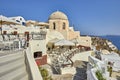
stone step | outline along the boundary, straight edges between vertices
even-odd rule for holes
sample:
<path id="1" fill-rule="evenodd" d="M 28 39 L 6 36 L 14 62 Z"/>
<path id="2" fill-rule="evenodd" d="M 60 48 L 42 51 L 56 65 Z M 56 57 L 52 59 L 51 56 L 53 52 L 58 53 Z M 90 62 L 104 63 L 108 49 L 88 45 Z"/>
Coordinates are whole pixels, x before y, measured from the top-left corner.
<path id="1" fill-rule="evenodd" d="M 10 72 L 7 74 L 1 77 L 0 76 L 0 80 L 16 80 L 14 79 L 18 80 L 20 79 L 18 79 L 20 75 L 21 76 L 23 74 L 27 74 L 26 69 L 26 67 L 24 66 L 20 67 L 19 69 L 15 70 L 14 70 L 11 72 Z M 20 77 L 20 78 L 21 78 L 22 77 Z"/>
<path id="2" fill-rule="evenodd" d="M 24 74 L 26 75 L 22 76 L 22 78 L 18 80 L 32 80 L 30 79 L 29 79 L 28 74 Z"/>
<path id="3" fill-rule="evenodd" d="M 24 53 L 21 51 L 22 52 L 11 54 L 3 56 L 0 57 L 0 64 L 8 62 L 13 60 L 13 61 L 19 58 L 24 57 Z"/>
<path id="4" fill-rule="evenodd" d="M 28 78 L 28 74 L 27 71 L 23 71 L 22 73 L 22 71 L 17 75 L 16 76 L 16 77 L 11 80 L 29 80 Z"/>
<path id="5" fill-rule="evenodd" d="M 16 61 L 2 66 L 0 66 L 0 77 L 7 74 L 8 73 L 9 73 L 22 67 L 23 66 L 25 66 L 25 62 L 24 64 L 23 60 L 18 60 L 20 61 Z M 23 62 L 20 62 L 21 61 Z M 19 63 L 19 64 L 18 65 L 18 63 Z M 14 66 L 11 66 L 12 65 Z"/>

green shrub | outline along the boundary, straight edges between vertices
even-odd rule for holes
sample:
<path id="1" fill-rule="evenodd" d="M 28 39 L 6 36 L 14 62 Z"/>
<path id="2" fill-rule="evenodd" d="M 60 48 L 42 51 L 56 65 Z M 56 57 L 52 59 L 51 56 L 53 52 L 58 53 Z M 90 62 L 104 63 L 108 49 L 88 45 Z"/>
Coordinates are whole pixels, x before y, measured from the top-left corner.
<path id="1" fill-rule="evenodd" d="M 109 73 L 110 78 L 112 74 L 112 67 L 107 66 L 107 70 Z"/>
<path id="2" fill-rule="evenodd" d="M 47 70 L 43 68 L 39 67 L 39 70 L 43 78 L 43 80 L 52 80 L 51 76 L 49 76 L 49 74 Z"/>
<path id="3" fill-rule="evenodd" d="M 98 80 L 106 80 L 103 76 L 101 72 L 98 70 L 97 72 L 96 70 L 96 75 Z"/>

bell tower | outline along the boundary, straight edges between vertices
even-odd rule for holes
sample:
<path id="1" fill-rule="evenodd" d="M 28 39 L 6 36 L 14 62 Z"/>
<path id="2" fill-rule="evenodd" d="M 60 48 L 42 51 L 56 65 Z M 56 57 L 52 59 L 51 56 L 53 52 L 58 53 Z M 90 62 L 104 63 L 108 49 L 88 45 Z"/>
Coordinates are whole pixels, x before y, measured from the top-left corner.
<path id="1" fill-rule="evenodd" d="M 49 26 L 50 30 L 55 30 L 59 32 L 63 35 L 65 39 L 69 39 L 66 37 L 68 37 L 69 23 L 67 16 L 62 12 L 58 11 L 54 12 L 50 15 L 48 22 L 49 22 Z"/>

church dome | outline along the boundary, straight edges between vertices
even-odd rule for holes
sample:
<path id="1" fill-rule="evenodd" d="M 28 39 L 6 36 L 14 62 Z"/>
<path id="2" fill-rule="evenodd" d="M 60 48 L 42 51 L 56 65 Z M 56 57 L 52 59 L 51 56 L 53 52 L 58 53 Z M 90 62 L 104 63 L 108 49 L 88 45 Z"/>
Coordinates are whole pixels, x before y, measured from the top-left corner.
<path id="1" fill-rule="evenodd" d="M 68 20 L 67 16 L 62 12 L 58 11 L 57 11 L 55 12 L 54 12 L 50 15 L 49 19 L 59 19 Z"/>

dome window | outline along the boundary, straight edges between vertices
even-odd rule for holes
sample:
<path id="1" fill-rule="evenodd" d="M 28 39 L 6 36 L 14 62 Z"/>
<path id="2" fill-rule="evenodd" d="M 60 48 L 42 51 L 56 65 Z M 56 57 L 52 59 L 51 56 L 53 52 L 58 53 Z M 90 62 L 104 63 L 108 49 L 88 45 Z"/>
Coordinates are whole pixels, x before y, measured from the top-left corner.
<path id="1" fill-rule="evenodd" d="M 67 24 L 63 23 L 63 29 L 65 29 L 66 25 Z"/>
<path id="2" fill-rule="evenodd" d="M 23 23 L 21 24 L 25 26 L 26 25 L 25 22 L 21 22 Z"/>
<path id="3" fill-rule="evenodd" d="M 18 20 L 16 20 L 16 22 L 21 22 Z"/>
<path id="4" fill-rule="evenodd" d="M 53 28 L 55 31 L 56 28 L 56 24 L 54 22 L 53 24 Z"/>
<path id="5" fill-rule="evenodd" d="M 19 19 L 22 20 L 22 18 Z"/>

